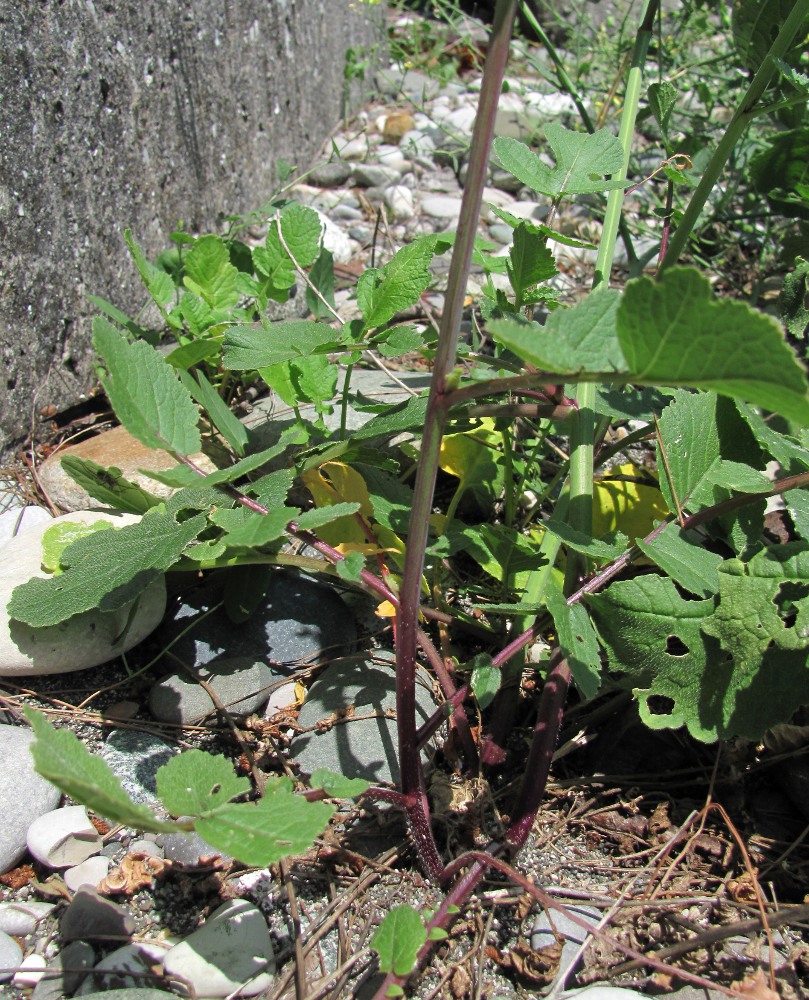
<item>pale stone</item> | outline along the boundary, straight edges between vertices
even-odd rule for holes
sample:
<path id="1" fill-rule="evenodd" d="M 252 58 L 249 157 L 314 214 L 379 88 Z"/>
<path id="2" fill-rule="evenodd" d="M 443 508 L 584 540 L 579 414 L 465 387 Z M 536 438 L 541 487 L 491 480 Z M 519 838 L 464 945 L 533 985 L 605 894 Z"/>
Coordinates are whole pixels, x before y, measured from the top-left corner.
<path id="1" fill-rule="evenodd" d="M 72 456 L 89 460 L 105 468 L 118 468 L 124 478 L 161 499 L 171 495 L 175 490 L 149 477 L 145 472 L 164 472 L 177 466 L 177 461 L 164 450 L 147 447 L 119 426 L 96 436 L 55 451 L 38 469 L 38 481 L 51 503 L 64 511 L 81 511 L 89 508 L 109 509 L 108 505 L 90 497 L 88 493 L 68 476 L 61 466 L 62 458 Z M 189 457 L 207 474 L 217 470 L 216 458 L 224 462 L 224 453 L 215 447 L 210 450 L 213 457 L 201 452 Z"/>
<path id="2" fill-rule="evenodd" d="M 0 930 L 9 935 L 23 937 L 34 932 L 39 922 L 47 916 L 54 908 L 54 904 L 50 903 L 34 901 L 22 901 L 18 902 L 0 902 Z"/>
<path id="3" fill-rule="evenodd" d="M 90 821 L 85 808 L 81 806 L 68 806 L 42 815 L 35 820 L 28 829 L 27 838 L 28 849 L 36 860 L 51 868 L 63 868 L 78 865 L 98 852 L 102 846 L 102 840 L 96 829 Z"/>
<path id="4" fill-rule="evenodd" d="M 4 762 L 0 774 L 0 872 L 6 872 L 18 862 L 26 851 L 26 834 L 31 823 L 39 816 L 57 807 L 62 793 L 34 770 L 34 764 L 30 749 L 35 737 L 30 729 L 8 725 L 0 725 L 0 758 Z M 13 914 L 5 913 L 0 919 L 0 930 L 10 934 L 22 933 L 7 926 L 4 921 L 13 919 Z M 25 795 L 20 795 L 20 789 L 25 789 Z"/>
<path id="5" fill-rule="evenodd" d="M 89 858 L 80 864 L 67 869 L 63 875 L 66 886 L 74 893 L 81 887 L 85 885 L 95 889 L 108 873 L 110 863 L 109 858 L 98 855 Z"/>
<path id="6" fill-rule="evenodd" d="M 114 611 L 90 610 L 53 626 L 35 628 L 9 618 L 6 608 L 13 590 L 33 577 L 45 578 L 48 574 L 41 568 L 43 534 L 51 525 L 62 523 L 91 524 L 105 519 L 118 528 L 139 521 L 135 515 L 115 515 L 101 512 L 77 511 L 38 525 L 16 536 L 3 547 L 0 563 L 0 676 L 30 676 L 78 671 L 107 662 L 136 645 L 149 635 L 161 621 L 166 607 L 165 581 L 162 577 L 151 583 L 141 595 L 133 614 L 133 601 Z"/>
<path id="7" fill-rule="evenodd" d="M 38 954 L 34 953 L 25 957 L 20 964 L 19 968 L 12 980 L 12 986 L 20 988 L 31 987 L 36 986 L 43 976 L 46 968 L 46 961 L 44 957 Z"/>

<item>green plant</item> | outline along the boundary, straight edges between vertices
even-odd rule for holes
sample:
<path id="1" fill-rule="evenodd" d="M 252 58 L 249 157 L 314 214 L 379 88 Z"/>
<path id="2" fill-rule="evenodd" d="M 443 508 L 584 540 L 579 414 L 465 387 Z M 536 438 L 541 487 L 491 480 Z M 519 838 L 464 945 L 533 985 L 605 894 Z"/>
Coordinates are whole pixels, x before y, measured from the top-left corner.
<path id="1" fill-rule="evenodd" d="M 628 70 L 619 133 L 546 128 L 553 168 L 516 140 L 499 139 L 493 150 L 503 166 L 552 204 L 547 226 L 501 215 L 515 233 L 505 262 L 476 236 L 497 103 L 507 59 L 515 4 L 498 2 L 457 235 L 422 237 L 357 281 L 358 319 L 336 326 L 315 214 L 296 205 L 282 208 L 242 272 L 218 237 L 202 237 L 184 287 L 210 312 L 205 361 L 228 373 L 257 373 L 297 410 L 298 422 L 275 446 L 254 455 L 216 395 L 104 318 L 93 326 L 104 387 L 121 422 L 144 443 L 170 451 L 179 465 L 164 479 L 181 489 L 162 505 L 87 463 L 73 466 L 87 488 L 117 496 L 122 509 L 146 510 L 138 525 L 81 537 L 55 556 L 60 573 L 16 589 L 9 615 L 32 626 L 52 625 L 86 609 L 121 607 L 166 570 L 296 563 L 280 546 L 292 534 L 323 557 L 322 569 L 373 594 L 395 614 L 400 790 L 372 789 L 367 797 L 393 802 L 405 812 L 424 872 L 449 886 L 445 902 L 427 919 L 397 910 L 375 941 L 388 974 L 378 995 L 395 995 L 490 866 L 521 879 L 507 864 L 525 842 L 539 808 L 570 684 L 584 700 L 609 686 L 631 689 L 649 727 L 685 727 L 700 741 L 741 735 L 757 738 L 809 699 L 809 477 L 809 386 L 778 322 L 743 303 L 715 297 L 700 271 L 677 265 L 692 227 L 737 143 L 778 80 L 809 15 L 809 0 L 795 0 L 786 18 L 771 17 L 772 37 L 663 254 L 657 277 L 635 277 L 622 292 L 608 287 L 647 52 L 658 3 L 649 0 L 638 31 Z M 470 774 L 504 761 L 522 651 L 539 636 L 552 637 L 531 750 L 503 841 L 445 864 L 434 836 L 419 747 L 449 717 Z M 215 758 L 184 754 L 168 767 L 160 788 L 169 811 L 236 856 L 260 865 L 275 860 L 286 833 L 265 834 L 273 806 L 231 802 L 249 789 Z M 595 472 L 611 455 L 602 438 L 608 423 L 630 417 L 645 421 L 632 438 L 656 441 L 660 515 L 641 528 L 621 509 L 616 524 L 594 532 Z M 565 198 L 608 192 L 593 291 L 571 308 L 554 307 L 553 215 Z M 352 369 L 368 350 L 391 357 L 420 347 L 433 364 L 430 394 L 382 410 L 349 438 L 345 418 Z M 150 826 L 80 749 L 35 720 L 38 765 L 52 780 L 111 818 Z M 497 349 L 491 357 L 458 348 L 470 261 L 508 275 L 510 292 L 489 285 L 484 313 Z M 445 309 L 437 342 L 428 344 L 394 318 L 425 291 L 432 257 L 453 248 Z M 240 287 L 256 311 L 307 271 L 316 321 L 248 323 L 233 292 Z M 486 596 L 460 610 L 423 594 L 445 592 L 445 563 L 462 553 L 485 574 L 484 584 L 466 583 L 466 596 Z M 200 408 L 234 451 L 234 465 L 204 477 L 194 466 Z M 419 650 L 435 673 L 447 701 L 425 727 L 415 728 L 415 674 Z M 470 659 L 450 672 L 427 623 L 475 635 Z M 765 500 L 782 494 L 796 531 L 789 543 L 774 545 L 762 534 Z M 413 487 L 396 476 L 414 452 L 392 452 L 389 441 L 405 432 L 417 434 L 417 472 Z M 551 435 L 569 430 L 569 460 L 549 474 L 540 456 Z M 457 481 L 440 528 L 432 515 L 440 468 Z M 472 695 L 486 715 L 486 739 L 477 746 L 463 708 Z M 140 260 L 143 281 L 166 310 L 170 300 L 166 281 Z M 463 519 L 463 504 L 471 496 L 495 509 L 487 524 Z M 665 132 L 669 100 L 659 88 L 648 97 L 651 112 Z M 309 488 L 315 506 L 287 503 L 296 477 Z M 324 806 L 299 833 L 310 840 L 328 817 Z M 527 488 L 544 498 L 545 510 L 519 508 Z M 290 808 L 295 794 L 282 779 L 269 787 Z M 324 420 L 333 405 L 341 409 L 340 427 L 331 434 Z M 316 796 L 348 793 L 329 776 Z M 552 308 L 544 326 L 532 319 L 537 303 Z M 345 386 L 338 394 L 334 359 L 346 367 Z M 515 416 L 529 424 L 526 439 L 512 432 Z M 788 315 L 806 319 L 793 290 Z M 646 573 L 629 572 L 639 555 L 650 563 Z M 764 473 L 771 460 L 781 467 L 775 482 Z M 623 492 L 637 508 L 640 486 Z M 194 793 L 176 794 L 178 775 Z"/>

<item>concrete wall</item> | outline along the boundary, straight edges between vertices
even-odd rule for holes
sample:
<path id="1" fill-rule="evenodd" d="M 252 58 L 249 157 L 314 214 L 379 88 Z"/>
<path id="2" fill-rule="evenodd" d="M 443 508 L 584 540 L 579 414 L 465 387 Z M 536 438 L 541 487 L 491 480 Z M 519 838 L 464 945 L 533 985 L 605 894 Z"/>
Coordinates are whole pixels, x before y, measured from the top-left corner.
<path id="1" fill-rule="evenodd" d="M 86 294 L 99 295 L 132 312 L 145 300 L 121 237 L 129 226 L 148 254 L 161 251 L 180 219 L 190 231 L 215 228 L 222 215 L 257 210 L 273 192 L 277 157 L 306 167 L 341 114 L 346 49 L 380 42 L 382 10 L 337 0 L 0 0 L 0 341 L 4 391 L 0 391 L 0 452 L 5 454 L 31 432 L 42 407 L 71 405 L 93 384 L 90 323 L 95 311 Z"/>

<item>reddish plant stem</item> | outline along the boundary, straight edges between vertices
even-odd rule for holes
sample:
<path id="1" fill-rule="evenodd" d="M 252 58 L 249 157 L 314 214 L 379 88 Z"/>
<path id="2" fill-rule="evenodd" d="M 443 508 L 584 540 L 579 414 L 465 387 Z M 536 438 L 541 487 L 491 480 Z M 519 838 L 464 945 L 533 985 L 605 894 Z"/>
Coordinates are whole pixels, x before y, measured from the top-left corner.
<path id="1" fill-rule="evenodd" d="M 508 57 L 511 34 L 516 8 L 515 0 L 498 0 L 483 77 L 455 244 L 452 259 L 422 438 L 397 616 L 397 720 L 401 784 L 408 822 L 424 871 L 438 879 L 442 866 L 431 828 L 429 808 L 417 740 L 415 710 L 416 651 L 419 623 L 420 586 L 441 443 L 452 399 L 450 377 L 456 363 L 458 339 L 468 276 L 480 212 L 498 103 Z"/>

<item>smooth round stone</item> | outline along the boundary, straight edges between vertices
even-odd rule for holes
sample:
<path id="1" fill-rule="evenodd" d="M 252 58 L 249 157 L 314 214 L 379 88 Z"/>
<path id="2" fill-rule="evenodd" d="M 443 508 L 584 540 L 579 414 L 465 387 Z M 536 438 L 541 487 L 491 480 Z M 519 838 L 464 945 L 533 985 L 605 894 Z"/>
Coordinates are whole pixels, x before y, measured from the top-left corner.
<path id="1" fill-rule="evenodd" d="M 67 806 L 39 816 L 30 826 L 27 833 L 27 843 L 30 853 L 41 863 L 53 869 L 77 866 L 101 850 L 102 838 L 89 819 L 85 806 Z"/>
<path id="2" fill-rule="evenodd" d="M 4 932 L 0 931 L 0 970 L 6 969 L 15 970 L 20 964 L 22 960 L 22 950 L 19 945 L 14 939 Z M 0 983 L 7 982 L 12 979 L 13 971 L 6 972 L 0 971 Z"/>
<path id="3" fill-rule="evenodd" d="M 370 137 L 362 136 L 356 138 L 343 141 L 335 140 L 335 146 L 339 154 L 344 160 L 355 161 L 360 161 L 365 160 L 368 154 L 371 143 Z"/>
<path id="4" fill-rule="evenodd" d="M 477 115 L 476 108 L 465 106 L 457 109 L 449 114 L 444 120 L 444 125 L 458 132 L 471 134 Z"/>
<path id="5" fill-rule="evenodd" d="M 56 808 L 61 798 L 61 792 L 34 770 L 34 762 L 29 748 L 35 739 L 32 730 L 7 725 L 0 725 L 0 757 L 3 761 L 3 766 L 0 770 L 0 814 L 3 818 L 0 828 L 0 872 L 5 872 L 14 867 L 24 854 L 27 848 L 26 835 L 29 827 L 38 817 Z M 20 789 L 24 789 L 26 794 L 20 795 Z"/>
<path id="6" fill-rule="evenodd" d="M 60 934 L 64 941 L 102 940 L 107 939 L 126 939 L 134 933 L 135 921 L 123 907 L 103 897 L 93 889 L 82 887 L 76 893 L 73 899 L 63 913 L 60 924 Z"/>
<path id="7" fill-rule="evenodd" d="M 332 588 L 301 575 L 280 571 L 272 574 L 265 596 L 254 613 L 243 623 L 233 624 L 222 607 L 203 618 L 207 611 L 222 600 L 223 579 L 208 578 L 184 596 L 183 603 L 168 616 L 159 636 L 160 641 L 168 643 L 180 632 L 185 632 L 172 647 L 173 654 L 197 668 L 220 656 L 245 657 L 273 664 L 301 664 L 344 654 L 357 637 L 353 618 L 346 605 Z"/>
<path id="8" fill-rule="evenodd" d="M 19 534 L 39 524 L 50 524 L 53 518 L 49 511 L 42 507 L 35 505 L 27 506 L 11 506 L 0 511 L 0 546 L 7 541 Z"/>
<path id="9" fill-rule="evenodd" d="M 157 801 L 156 775 L 158 770 L 176 755 L 174 749 L 162 740 L 150 734 L 121 729 L 113 731 L 100 751 L 99 755 L 110 767 L 119 779 L 125 791 L 138 803 L 151 805 Z"/>
<path id="10" fill-rule="evenodd" d="M 197 996 L 209 998 L 225 997 L 238 990 L 240 996 L 255 996 L 267 989 L 275 969 L 274 955 L 267 925 L 261 911 L 245 900 L 231 900 L 216 910 L 201 927 L 165 955 L 163 965 L 166 974 L 192 986 Z"/>
<path id="11" fill-rule="evenodd" d="M 352 171 L 352 166 L 344 161 L 333 161 L 328 163 L 320 164 L 308 173 L 307 178 L 312 184 L 325 187 L 337 187 L 348 181 Z"/>
<path id="12" fill-rule="evenodd" d="M 164 851 L 155 841 L 146 839 L 139 839 L 131 841 L 127 849 L 127 853 L 132 854 L 144 854 L 151 857 L 160 858 L 164 858 Z"/>
<path id="13" fill-rule="evenodd" d="M 264 663 L 247 657 L 211 660 L 200 673 L 201 678 L 208 684 L 231 714 L 243 716 L 258 710 L 269 698 L 268 688 L 273 682 L 273 671 Z M 155 718 L 161 721 L 182 724 L 187 724 L 201 720 L 215 711 L 216 707 L 207 691 L 198 683 L 184 674 L 173 674 L 163 678 L 154 685 L 149 693 L 149 707 Z"/>
<path id="14" fill-rule="evenodd" d="M 506 208 L 510 213 L 518 218 L 528 220 L 540 220 L 548 215 L 548 206 L 540 206 L 537 202 L 529 201 L 517 201 Z"/>
<path id="15" fill-rule="evenodd" d="M 414 193 L 409 187 L 399 184 L 387 188 L 384 193 L 384 199 L 385 203 L 395 217 L 409 219 L 415 215 L 415 200 Z"/>
<path id="16" fill-rule="evenodd" d="M 397 170 L 401 175 L 410 169 L 410 162 L 396 145 L 381 145 L 376 152 L 376 156 L 380 165 L 384 167 L 388 167 Z"/>
<path id="17" fill-rule="evenodd" d="M 358 185 L 365 187 L 384 187 L 396 183 L 400 177 L 400 172 L 392 167 L 368 164 L 358 164 L 354 170 L 354 176 Z"/>
<path id="18" fill-rule="evenodd" d="M 181 832 L 161 834 L 157 836 L 156 843 L 166 859 L 190 866 L 196 866 L 202 857 L 220 857 L 226 860 L 230 860 L 230 856 L 209 844 L 197 832 L 193 831 L 187 834 Z"/>
<path id="19" fill-rule="evenodd" d="M 49 915 L 54 908 L 54 904 L 35 901 L 24 901 L 20 902 L 0 902 L 0 931 L 10 935 L 24 937 L 34 932 L 39 922 Z"/>
<path id="20" fill-rule="evenodd" d="M 506 245 L 511 243 L 513 236 L 513 231 L 510 226 L 503 224 L 491 224 L 489 227 L 489 234 L 491 239 Z"/>
<path id="21" fill-rule="evenodd" d="M 167 948 L 144 941 L 125 945 L 111 952 L 98 962 L 76 992 L 74 996 L 84 996 L 91 995 L 98 990 L 106 990 L 104 995 L 108 996 L 110 992 L 137 988 L 152 970 L 152 966 L 160 963 L 167 953 Z"/>
<path id="22" fill-rule="evenodd" d="M 422 209 L 423 213 L 433 218 L 444 219 L 457 219 L 460 214 L 461 206 L 461 199 L 448 196 L 433 195 L 422 198 Z"/>
<path id="23" fill-rule="evenodd" d="M 76 892 L 80 887 L 85 886 L 96 888 L 109 872 L 110 863 L 109 858 L 98 855 L 89 858 L 82 863 L 65 871 L 63 877 L 66 885 L 71 892 Z"/>
<path id="24" fill-rule="evenodd" d="M 412 130 L 403 136 L 400 145 L 403 152 L 406 155 L 422 158 L 432 156 L 436 149 L 436 145 L 433 139 L 429 136 L 417 130 Z"/>
<path id="25" fill-rule="evenodd" d="M 491 186 L 496 189 L 512 193 L 517 193 L 523 187 L 523 183 L 511 173 L 505 170 L 499 170 L 495 169 L 492 173 L 491 178 Z"/>
<path id="26" fill-rule="evenodd" d="M 330 210 L 330 214 L 332 219 L 343 222 L 352 222 L 362 220 L 364 217 L 363 212 L 358 208 L 345 204 L 339 204 Z"/>
<path id="27" fill-rule="evenodd" d="M 162 577 L 155 581 L 141 594 L 136 606 L 131 602 L 114 611 L 106 612 L 95 610 L 76 615 L 56 625 L 43 628 L 35 628 L 9 618 L 6 608 L 13 589 L 34 577 L 46 578 L 48 574 L 42 568 L 42 537 L 52 525 L 63 523 L 89 524 L 105 520 L 119 527 L 138 522 L 139 518 L 132 515 L 114 515 L 98 512 L 78 511 L 41 523 L 18 535 L 5 544 L 0 562 L 0 676 L 30 676 L 78 671 L 107 662 L 136 645 L 149 635 L 163 618 L 166 602 L 165 582 Z"/>
<path id="28" fill-rule="evenodd" d="M 543 115 L 556 116 L 565 113 L 576 113 L 575 101 L 568 95 L 559 93 L 545 94 L 530 92 L 525 94 L 525 104 L 534 111 Z"/>
<path id="29" fill-rule="evenodd" d="M 73 995 L 80 983 L 95 961 L 94 949 L 85 941 L 75 941 L 65 945 L 48 966 L 49 975 L 41 980 L 34 989 L 31 1000 L 60 1000 Z"/>
<path id="30" fill-rule="evenodd" d="M 335 223 L 319 210 L 316 209 L 323 225 L 323 247 L 332 253 L 335 263 L 348 263 L 352 256 L 352 249 L 350 241 L 346 233 Z"/>
<path id="31" fill-rule="evenodd" d="M 19 988 L 29 988 L 35 986 L 43 977 L 46 967 L 46 961 L 44 957 L 36 953 L 32 953 L 24 958 L 20 964 L 19 968 L 12 980 L 12 986 Z"/>

